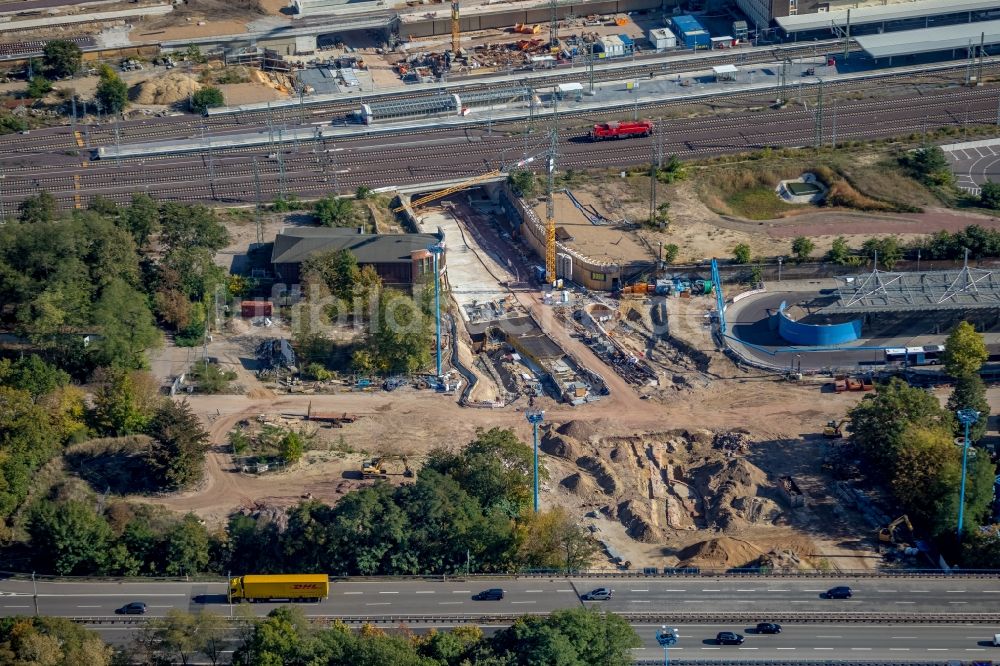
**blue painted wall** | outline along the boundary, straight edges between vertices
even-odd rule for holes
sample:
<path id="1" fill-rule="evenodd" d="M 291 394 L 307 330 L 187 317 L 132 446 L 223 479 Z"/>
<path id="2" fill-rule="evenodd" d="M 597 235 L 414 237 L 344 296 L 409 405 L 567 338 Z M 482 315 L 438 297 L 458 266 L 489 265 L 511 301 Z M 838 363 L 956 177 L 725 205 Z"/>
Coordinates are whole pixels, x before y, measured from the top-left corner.
<path id="1" fill-rule="evenodd" d="M 772 315 L 772 324 L 776 319 L 779 335 L 785 340 L 795 345 L 808 346 L 830 346 L 839 345 L 856 341 L 860 338 L 862 321 L 860 319 L 842 323 L 822 325 L 797 322 L 789 318 L 784 312 L 786 305 L 783 301 L 777 314 Z"/>

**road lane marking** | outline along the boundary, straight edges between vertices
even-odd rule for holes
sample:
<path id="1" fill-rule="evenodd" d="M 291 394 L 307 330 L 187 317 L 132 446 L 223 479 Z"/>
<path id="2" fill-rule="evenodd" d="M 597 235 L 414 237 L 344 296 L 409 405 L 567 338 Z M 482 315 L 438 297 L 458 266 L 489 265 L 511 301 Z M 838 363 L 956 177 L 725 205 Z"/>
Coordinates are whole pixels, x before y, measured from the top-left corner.
<path id="1" fill-rule="evenodd" d="M 458 601 L 455 601 L 451 602 L 438 602 L 440 606 L 441 605 L 459 605 L 464 603 L 465 602 Z"/>
<path id="2" fill-rule="evenodd" d="M 872 649 L 873 648 L 865 647 L 855 647 L 851 648 L 851 650 L 856 651 L 871 651 Z"/>
<path id="3" fill-rule="evenodd" d="M 754 592 L 757 590 L 753 589 L 738 589 L 735 591 L 740 592 Z"/>
<path id="4" fill-rule="evenodd" d="M 704 589 L 701 591 L 706 592 L 718 592 L 722 590 L 718 589 Z"/>
<path id="5" fill-rule="evenodd" d="M 647 589 L 631 589 L 630 592 L 649 592 L 649 590 Z"/>
<path id="6" fill-rule="evenodd" d="M 570 593 L 574 591 L 571 589 L 558 589 L 557 592 L 562 593 Z"/>
<path id="7" fill-rule="evenodd" d="M 755 600 L 732 600 L 733 603 L 755 603 Z"/>
<path id="8" fill-rule="evenodd" d="M 400 592 L 396 591 L 379 591 L 379 594 L 397 594 Z"/>
<path id="9" fill-rule="evenodd" d="M 969 602 L 961 601 L 950 601 L 949 604 L 966 604 Z"/>
<path id="10" fill-rule="evenodd" d="M 515 604 L 534 604 L 537 602 L 533 600 L 529 600 L 531 601 L 513 601 L 510 603 Z"/>
<path id="11" fill-rule="evenodd" d="M 912 590 L 909 592 L 914 593 L 929 593 L 929 590 Z"/>
<path id="12" fill-rule="evenodd" d="M 544 590 L 538 589 L 534 590 L 526 590 L 527 593 L 540 593 L 544 592 Z"/>
<path id="13" fill-rule="evenodd" d="M 361 595 L 364 593 L 360 591 L 351 591 L 349 592 L 344 592 L 341 594 L 346 595 Z"/>
<path id="14" fill-rule="evenodd" d="M 819 651 L 820 650 L 831 650 L 831 651 L 835 648 L 829 647 L 816 647 L 812 649 Z"/>
<path id="15" fill-rule="evenodd" d="M 947 648 L 927 648 L 927 651 L 946 651 L 949 649 Z"/>
<path id="16" fill-rule="evenodd" d="M 800 603 L 798 604 L 807 603 L 812 603 L 808 601 L 798 600 L 792 600 L 788 603 Z"/>
<path id="17" fill-rule="evenodd" d="M 964 593 L 967 591 L 965 590 L 948 590 L 945 592 L 950 593 Z"/>
<path id="18" fill-rule="evenodd" d="M 651 603 L 651 601 L 649 600 L 628 600 L 628 603 Z"/>
<path id="19" fill-rule="evenodd" d="M 984 590 L 981 592 L 990 593 L 1000 593 L 1000 590 Z"/>
<path id="20" fill-rule="evenodd" d="M 775 649 L 778 650 L 794 650 L 797 648 L 793 647 L 779 647 Z"/>
<path id="21" fill-rule="evenodd" d="M 159 609 L 168 608 L 173 608 L 173 606 L 154 606 L 152 605 L 148 607 L 151 608 L 161 608 Z"/>
<path id="22" fill-rule="evenodd" d="M 27 605 L 4 605 L 3 608 L 29 608 L 29 606 Z"/>
<path id="23" fill-rule="evenodd" d="M 41 597 L 86 597 L 90 598 L 97 597 L 121 597 L 126 596 L 126 592 L 117 592 L 115 593 L 96 593 L 74 594 L 49 594 L 41 593 L 36 596 Z M 190 595 L 183 593 L 178 594 L 172 593 L 141 593 L 141 596 L 148 597 L 187 597 Z"/>
<path id="24" fill-rule="evenodd" d="M 891 651 L 908 651 L 911 649 L 909 648 L 902 648 L 892 647 L 888 649 Z"/>
<path id="25" fill-rule="evenodd" d="M 895 590 L 889 590 L 881 589 L 877 589 L 876 592 L 881 593 L 894 593 L 897 591 Z"/>
<path id="26" fill-rule="evenodd" d="M 985 651 L 985 649 L 983 648 L 966 648 L 965 651 Z"/>
<path id="27" fill-rule="evenodd" d="M 804 592 L 824 592 L 827 590 L 817 589 L 805 589 Z"/>
<path id="28" fill-rule="evenodd" d="M 720 647 L 703 647 L 700 649 L 707 650 L 719 650 L 722 648 Z"/>
<path id="29" fill-rule="evenodd" d="M 825 639 L 838 639 L 842 638 L 842 636 L 836 635 L 817 635 L 816 638 Z"/>
<path id="30" fill-rule="evenodd" d="M 681 592 L 686 592 L 686 589 L 668 589 L 664 591 L 667 592 L 672 592 L 676 593 Z"/>
<path id="31" fill-rule="evenodd" d="M 372 603 L 367 603 L 364 605 L 369 606 L 380 606 L 391 605 L 391 603 L 389 602 L 376 602 Z"/>
<path id="32" fill-rule="evenodd" d="M 469 594 L 472 592 L 469 590 L 453 590 L 452 593 L 457 594 Z"/>
<path id="33" fill-rule="evenodd" d="M 909 601 L 897 601 L 893 603 L 900 604 L 914 604 L 917 602 Z"/>
<path id="34" fill-rule="evenodd" d="M 77 608 L 99 608 L 102 606 L 98 605 L 78 605 Z"/>
<path id="35" fill-rule="evenodd" d="M 684 600 L 684 603 L 703 603 L 703 600 Z"/>
<path id="36" fill-rule="evenodd" d="M 907 640 L 915 640 L 918 638 L 915 636 L 894 636 L 890 638 L 892 639 Z"/>
<path id="37" fill-rule="evenodd" d="M 769 589 L 766 591 L 771 592 L 787 592 L 790 590 L 786 589 Z"/>
<path id="38" fill-rule="evenodd" d="M 416 591 L 415 594 L 433 594 L 436 592 L 434 591 Z"/>
<path id="39" fill-rule="evenodd" d="M 744 650 L 757 650 L 760 648 L 756 647 L 740 647 L 737 649 Z"/>

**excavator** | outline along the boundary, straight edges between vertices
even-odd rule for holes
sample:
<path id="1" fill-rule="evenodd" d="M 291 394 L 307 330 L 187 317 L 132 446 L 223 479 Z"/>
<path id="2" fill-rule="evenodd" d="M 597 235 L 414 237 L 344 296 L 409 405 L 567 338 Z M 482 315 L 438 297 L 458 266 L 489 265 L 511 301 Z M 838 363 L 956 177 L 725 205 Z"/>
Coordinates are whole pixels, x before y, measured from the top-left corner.
<path id="1" fill-rule="evenodd" d="M 844 437 L 843 426 L 847 424 L 850 420 L 844 419 L 838 422 L 836 421 L 829 421 L 823 430 L 823 436 L 831 439 Z"/>
<path id="2" fill-rule="evenodd" d="M 390 455 L 379 456 L 366 460 L 362 461 L 362 477 L 365 479 L 377 479 L 375 478 L 387 479 L 390 474 L 387 470 L 385 464 L 387 461 L 398 460 L 402 463 L 404 469 L 402 475 L 407 478 L 414 478 L 414 472 L 409 466 L 406 456 Z"/>
<path id="3" fill-rule="evenodd" d="M 878 540 L 880 544 L 890 544 L 905 545 L 896 539 L 896 531 L 899 526 L 905 524 L 910 534 L 911 539 L 913 535 L 913 526 L 907 515 L 903 515 L 893 521 L 886 527 L 881 528 L 878 533 Z"/>

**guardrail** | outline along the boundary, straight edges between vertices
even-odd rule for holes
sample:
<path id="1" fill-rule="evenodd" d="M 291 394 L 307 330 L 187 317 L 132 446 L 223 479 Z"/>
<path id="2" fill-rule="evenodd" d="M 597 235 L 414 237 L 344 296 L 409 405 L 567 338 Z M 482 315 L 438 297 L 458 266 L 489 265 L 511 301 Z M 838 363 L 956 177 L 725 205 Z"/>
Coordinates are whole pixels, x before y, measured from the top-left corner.
<path id="1" fill-rule="evenodd" d="M 912 661 L 899 662 L 893 661 L 823 660 L 804 660 L 798 661 L 769 659 L 747 660 L 715 659 L 711 660 L 691 660 L 670 658 L 670 666 L 816 666 L 946 666 L 957 663 L 953 660 L 941 661 L 942 660 Z M 641 659 L 633 662 L 639 666 L 659 666 L 664 663 L 662 659 Z M 961 665 L 966 662 L 956 662 Z"/>
<path id="2" fill-rule="evenodd" d="M 440 574 L 385 576 L 331 576 L 331 580 L 339 582 L 363 581 L 369 582 L 420 581 L 436 581 L 447 582 L 531 579 L 587 579 L 608 578 L 612 579 L 657 578 L 671 579 L 740 578 L 871 579 L 1000 579 L 1000 570 L 960 570 L 944 571 L 940 569 L 900 570 L 843 570 L 762 571 L 758 569 L 731 569 L 727 570 L 702 568 L 649 568 L 635 570 L 601 569 L 577 571 L 537 571 L 504 573 Z M 36 574 L 35 581 L 86 582 L 132 582 L 153 583 L 157 582 L 226 583 L 226 577 L 206 575 L 187 577 L 72 577 Z M 32 580 L 32 573 L 0 571 L 0 579 Z"/>
<path id="3" fill-rule="evenodd" d="M 665 612 L 624 612 L 615 614 L 632 624 L 641 623 L 659 624 L 756 623 L 765 615 L 767 620 L 789 624 L 818 624 L 835 623 L 868 624 L 1000 624 L 1000 613 L 929 613 L 921 614 L 833 612 L 769 613 L 754 612 L 686 613 Z M 434 615 L 422 614 L 374 615 L 308 615 L 310 620 L 317 623 L 380 624 L 450 625 L 468 623 L 495 625 L 508 624 L 525 615 L 548 615 L 547 611 L 508 613 Z M 88 625 L 143 625 L 156 617 L 79 616 L 67 618 L 76 623 Z M 244 623 L 247 619 L 230 617 L 229 622 Z"/>

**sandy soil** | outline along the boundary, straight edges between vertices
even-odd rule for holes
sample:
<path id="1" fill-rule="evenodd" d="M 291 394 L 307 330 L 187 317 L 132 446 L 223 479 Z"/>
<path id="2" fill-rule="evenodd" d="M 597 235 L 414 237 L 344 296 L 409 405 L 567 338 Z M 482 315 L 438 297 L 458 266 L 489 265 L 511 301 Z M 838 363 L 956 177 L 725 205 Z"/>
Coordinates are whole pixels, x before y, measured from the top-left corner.
<path id="1" fill-rule="evenodd" d="M 286 99 L 288 97 L 271 87 L 253 83 L 241 83 L 237 84 L 223 84 L 218 86 L 223 93 L 227 105 L 238 105 L 282 99 Z"/>
<path id="2" fill-rule="evenodd" d="M 239 20 L 211 20 L 205 21 L 205 25 L 197 25 L 199 19 L 194 18 L 189 22 L 183 25 L 173 26 L 139 31 L 135 31 L 130 35 L 133 42 L 152 41 L 163 41 L 199 37 L 222 35 L 239 34 L 247 32 L 247 22 Z"/>

